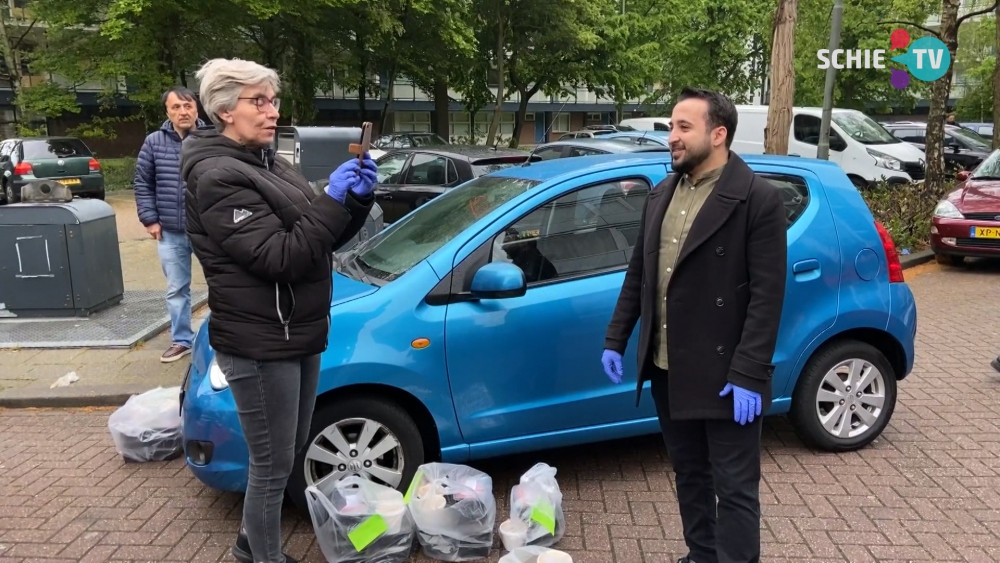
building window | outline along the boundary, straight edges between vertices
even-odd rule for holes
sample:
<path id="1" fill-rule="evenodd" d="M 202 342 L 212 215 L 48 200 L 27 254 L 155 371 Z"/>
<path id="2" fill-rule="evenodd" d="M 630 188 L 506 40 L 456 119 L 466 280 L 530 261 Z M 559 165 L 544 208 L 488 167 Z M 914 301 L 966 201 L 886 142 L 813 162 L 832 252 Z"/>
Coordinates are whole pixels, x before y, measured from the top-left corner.
<path id="1" fill-rule="evenodd" d="M 570 131 L 570 113 L 560 113 L 553 119 L 552 132 L 566 132 Z"/>
<path id="2" fill-rule="evenodd" d="M 467 139 L 471 137 L 471 121 L 468 112 L 450 112 L 450 128 L 449 132 L 451 142 L 456 142 L 460 138 Z"/>
<path id="3" fill-rule="evenodd" d="M 430 112 L 395 112 L 395 132 L 401 133 L 414 132 L 431 132 L 431 123 Z"/>
<path id="4" fill-rule="evenodd" d="M 475 123 L 475 128 L 477 137 L 484 140 L 488 134 L 490 124 L 493 118 L 493 111 L 482 111 L 476 114 Z M 502 139 L 508 139 L 512 137 L 514 129 L 515 119 L 515 114 L 512 112 L 503 112 L 501 115 L 501 121 L 498 134 Z"/>
<path id="5" fill-rule="evenodd" d="M 602 122 L 602 114 L 598 113 L 587 113 L 586 119 L 588 123 L 598 123 Z"/>

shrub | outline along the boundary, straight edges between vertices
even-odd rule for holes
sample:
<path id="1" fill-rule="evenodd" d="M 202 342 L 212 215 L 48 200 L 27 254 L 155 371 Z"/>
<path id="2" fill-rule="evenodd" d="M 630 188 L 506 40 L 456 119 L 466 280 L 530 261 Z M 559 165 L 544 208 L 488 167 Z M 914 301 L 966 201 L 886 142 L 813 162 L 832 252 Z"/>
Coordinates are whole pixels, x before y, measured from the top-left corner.
<path id="1" fill-rule="evenodd" d="M 132 157 L 126 157 L 124 158 L 110 158 L 101 160 L 101 167 L 105 177 L 105 187 L 106 191 L 115 191 L 119 190 L 132 189 L 136 163 L 136 158 Z"/>
<path id="2" fill-rule="evenodd" d="M 880 181 L 875 187 L 860 191 L 876 220 L 882 223 L 892 237 L 897 247 L 901 252 L 905 249 L 914 252 L 925 248 L 929 245 L 930 223 L 934 208 L 947 191 L 951 190 L 952 186 L 946 186 L 946 190 L 935 190 L 925 183 L 897 184 L 889 184 Z"/>

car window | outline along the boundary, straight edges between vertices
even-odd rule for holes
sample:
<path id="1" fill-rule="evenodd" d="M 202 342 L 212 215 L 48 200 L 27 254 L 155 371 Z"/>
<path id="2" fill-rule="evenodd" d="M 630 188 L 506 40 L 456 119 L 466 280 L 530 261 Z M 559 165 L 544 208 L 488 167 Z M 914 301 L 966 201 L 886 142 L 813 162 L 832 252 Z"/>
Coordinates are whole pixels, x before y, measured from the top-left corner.
<path id="1" fill-rule="evenodd" d="M 407 172 L 405 183 L 409 185 L 431 185 L 438 186 L 447 184 L 447 158 L 439 155 L 419 153 L 414 155 Z"/>
<path id="2" fill-rule="evenodd" d="M 844 132 L 849 137 L 863 144 L 892 144 L 902 142 L 889 133 L 886 129 L 866 115 L 858 111 L 834 112 L 831 118 Z"/>
<path id="3" fill-rule="evenodd" d="M 594 155 L 607 154 L 606 151 L 599 150 L 586 148 L 582 147 L 571 147 L 567 156 L 570 157 L 587 156 Z"/>
<path id="4" fill-rule="evenodd" d="M 545 160 L 556 159 L 560 157 L 562 152 L 562 146 L 557 146 L 555 147 L 550 147 L 544 148 L 534 152 L 534 156 L 544 161 Z"/>
<path id="5" fill-rule="evenodd" d="M 14 141 L 5 141 L 2 143 L 0 143 L 0 157 L 9 157 L 12 150 L 14 146 Z"/>
<path id="6" fill-rule="evenodd" d="M 948 133 L 956 139 L 956 143 L 971 149 L 981 151 L 987 151 L 991 150 L 990 143 L 973 132 L 960 128 L 956 128 Z"/>
<path id="7" fill-rule="evenodd" d="M 408 152 L 385 157 L 384 159 L 379 160 L 378 165 L 377 177 L 380 184 L 401 184 L 401 174 L 404 164 L 409 156 Z"/>
<path id="8" fill-rule="evenodd" d="M 76 157 L 89 157 L 93 155 L 84 143 L 78 139 L 50 139 L 46 140 L 26 140 L 22 143 L 24 160 Z"/>
<path id="9" fill-rule="evenodd" d="M 755 175 L 767 180 L 780 190 L 785 209 L 788 229 L 801 217 L 809 203 L 810 196 L 807 184 L 804 178 L 795 175 L 771 173 L 759 173 Z"/>
<path id="10" fill-rule="evenodd" d="M 910 129 L 903 129 L 895 131 L 894 134 L 897 138 L 907 142 L 924 144 L 925 140 L 925 130 L 918 128 L 914 128 Z"/>
<path id="11" fill-rule="evenodd" d="M 627 265 L 639 233 L 639 225 L 645 200 L 651 188 L 646 180 L 626 179 L 586 187 L 564 195 L 537 208 L 508 227 L 494 239 L 491 260 L 512 262 L 523 270 L 529 285 L 587 275 L 599 272 L 623 268 Z"/>
<path id="12" fill-rule="evenodd" d="M 796 140 L 806 143 L 818 145 L 821 120 L 813 116 L 800 114 L 794 117 L 793 125 L 793 133 Z"/>

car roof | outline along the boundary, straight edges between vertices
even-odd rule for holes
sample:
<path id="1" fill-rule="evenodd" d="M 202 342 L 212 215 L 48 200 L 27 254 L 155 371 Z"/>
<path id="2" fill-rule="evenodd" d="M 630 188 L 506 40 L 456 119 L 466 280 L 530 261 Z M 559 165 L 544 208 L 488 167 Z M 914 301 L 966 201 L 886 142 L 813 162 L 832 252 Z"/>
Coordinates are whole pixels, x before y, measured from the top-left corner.
<path id="1" fill-rule="evenodd" d="M 602 137 L 559 140 L 537 145 L 535 150 L 547 147 L 570 146 L 590 147 L 615 152 L 631 152 L 636 150 L 640 150 L 644 147 L 613 141 L 607 140 L 610 135 L 606 136 L 602 135 Z M 616 136 L 621 134 L 615 133 Z"/>
<path id="2" fill-rule="evenodd" d="M 511 156 L 522 156 L 527 159 L 530 154 L 526 151 L 502 147 L 494 148 L 483 145 L 468 145 L 451 144 L 447 145 L 438 145 L 392 149 L 385 154 L 391 154 L 417 152 L 432 153 L 444 156 L 472 161 Z"/>
<path id="3" fill-rule="evenodd" d="M 500 176 L 525 179 L 539 182 L 560 181 L 588 174 L 629 166 L 655 164 L 669 165 L 671 161 L 670 152 L 662 149 L 640 149 L 638 151 L 614 154 L 584 156 L 532 162 L 528 164 L 510 167 L 491 173 L 490 176 Z M 824 160 L 779 155 L 739 154 L 748 165 L 761 165 L 784 166 L 809 170 L 822 177 L 824 173 L 844 173 L 837 163 Z"/>

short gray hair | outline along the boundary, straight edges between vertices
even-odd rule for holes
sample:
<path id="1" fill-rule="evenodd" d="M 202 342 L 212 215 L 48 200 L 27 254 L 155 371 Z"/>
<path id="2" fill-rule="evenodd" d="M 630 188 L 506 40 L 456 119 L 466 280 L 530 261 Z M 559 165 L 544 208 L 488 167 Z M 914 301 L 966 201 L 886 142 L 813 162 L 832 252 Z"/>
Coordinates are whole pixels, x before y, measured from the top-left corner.
<path id="1" fill-rule="evenodd" d="M 217 115 L 222 112 L 229 111 L 235 108 L 241 91 L 245 86 L 264 85 L 271 86 L 278 93 L 280 85 L 279 76 L 274 70 L 254 62 L 245 60 L 216 58 L 208 61 L 195 73 L 200 85 L 200 98 L 203 107 L 218 130 L 222 131 L 225 125 Z"/>

